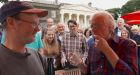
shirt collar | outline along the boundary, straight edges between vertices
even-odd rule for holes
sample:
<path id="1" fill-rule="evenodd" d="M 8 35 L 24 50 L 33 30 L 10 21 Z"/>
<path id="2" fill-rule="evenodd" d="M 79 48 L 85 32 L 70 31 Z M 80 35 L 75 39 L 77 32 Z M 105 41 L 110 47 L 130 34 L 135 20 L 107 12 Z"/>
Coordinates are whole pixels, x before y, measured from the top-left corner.
<path id="1" fill-rule="evenodd" d="M 70 37 L 78 37 L 78 33 L 74 33 L 70 32 Z"/>

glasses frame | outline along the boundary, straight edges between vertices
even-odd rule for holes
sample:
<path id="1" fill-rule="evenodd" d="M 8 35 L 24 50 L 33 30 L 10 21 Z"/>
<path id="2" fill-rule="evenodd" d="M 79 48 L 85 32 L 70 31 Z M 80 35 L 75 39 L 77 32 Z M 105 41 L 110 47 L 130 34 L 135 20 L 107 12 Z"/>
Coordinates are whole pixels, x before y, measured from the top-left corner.
<path id="1" fill-rule="evenodd" d="M 40 23 L 31 22 L 20 18 L 19 19 L 19 15 L 18 14 L 11 16 L 11 17 L 19 21 L 25 22 L 31 24 L 33 28 L 36 28 L 37 27 L 41 28 Z"/>

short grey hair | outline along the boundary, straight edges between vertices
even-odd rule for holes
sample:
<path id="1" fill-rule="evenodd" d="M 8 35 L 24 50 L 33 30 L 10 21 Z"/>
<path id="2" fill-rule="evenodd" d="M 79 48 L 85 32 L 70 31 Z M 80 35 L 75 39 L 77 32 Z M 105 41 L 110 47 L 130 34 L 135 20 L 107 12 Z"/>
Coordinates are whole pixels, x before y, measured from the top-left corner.
<path id="1" fill-rule="evenodd" d="M 106 24 L 111 24 L 115 30 L 116 26 L 116 23 L 113 17 L 109 12 L 105 11 L 97 11 L 93 14 L 92 18 L 93 18 L 98 15 L 99 16 L 101 16 L 105 18 L 104 21 Z"/>

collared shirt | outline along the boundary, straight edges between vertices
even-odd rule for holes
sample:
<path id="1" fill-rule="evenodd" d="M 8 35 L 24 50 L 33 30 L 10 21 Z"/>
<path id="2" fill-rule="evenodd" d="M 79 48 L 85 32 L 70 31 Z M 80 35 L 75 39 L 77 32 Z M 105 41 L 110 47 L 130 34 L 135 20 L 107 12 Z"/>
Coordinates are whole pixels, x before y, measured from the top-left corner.
<path id="1" fill-rule="evenodd" d="M 121 36 L 121 31 L 117 26 L 115 29 L 115 33 L 117 36 Z"/>
<path id="2" fill-rule="evenodd" d="M 85 56 L 83 55 L 87 50 L 88 52 L 88 46 L 87 45 L 85 36 L 83 34 L 77 33 L 76 35 L 69 32 L 70 33 L 67 33 L 65 34 L 61 43 L 61 45 L 62 57 L 63 57 L 67 58 L 68 56 L 67 57 L 68 53 L 72 53 L 70 52 L 75 53 L 79 56 L 82 57 L 84 56 L 86 59 L 87 55 L 86 57 L 87 53 Z"/>
<path id="3" fill-rule="evenodd" d="M 137 75 L 138 73 L 138 60 L 137 55 L 136 44 L 135 44 L 130 40 L 123 39 L 119 37 L 115 37 L 114 39 L 110 40 L 109 44 L 110 46 L 115 52 L 119 57 L 119 59 L 115 67 L 115 70 L 112 66 L 108 60 L 105 56 L 105 55 L 100 52 L 99 51 L 98 49 L 90 48 L 89 49 L 89 53 L 88 53 L 89 55 L 87 61 L 88 68 L 87 69 L 88 73 L 87 71 L 88 74 L 86 75 Z"/>

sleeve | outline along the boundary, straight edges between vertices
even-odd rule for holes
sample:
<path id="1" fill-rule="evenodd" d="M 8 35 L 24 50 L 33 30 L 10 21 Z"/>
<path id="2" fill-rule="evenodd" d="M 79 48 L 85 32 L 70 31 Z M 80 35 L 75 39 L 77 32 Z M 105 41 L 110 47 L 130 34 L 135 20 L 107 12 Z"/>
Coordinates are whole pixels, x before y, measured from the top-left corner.
<path id="1" fill-rule="evenodd" d="M 61 45 L 60 49 L 61 53 L 61 58 L 65 58 L 66 59 L 65 51 L 65 47 L 64 43 L 65 39 L 65 37 L 64 35 L 62 42 L 61 40 Z"/>
<path id="2" fill-rule="evenodd" d="M 137 52 L 136 43 L 135 45 L 132 41 L 131 43 L 126 43 L 129 45 L 126 45 L 126 51 L 125 49 L 126 53 L 126 54 L 123 55 L 127 57 L 125 59 L 121 58 L 123 59 L 120 58 L 117 63 L 115 69 L 117 71 L 122 73 L 123 71 L 123 74 L 128 75 L 138 75 L 138 61 Z"/>
<path id="3" fill-rule="evenodd" d="M 44 46 L 43 42 L 41 38 L 41 36 L 38 32 L 37 34 L 38 38 L 38 44 L 39 48 L 43 48 Z"/>

